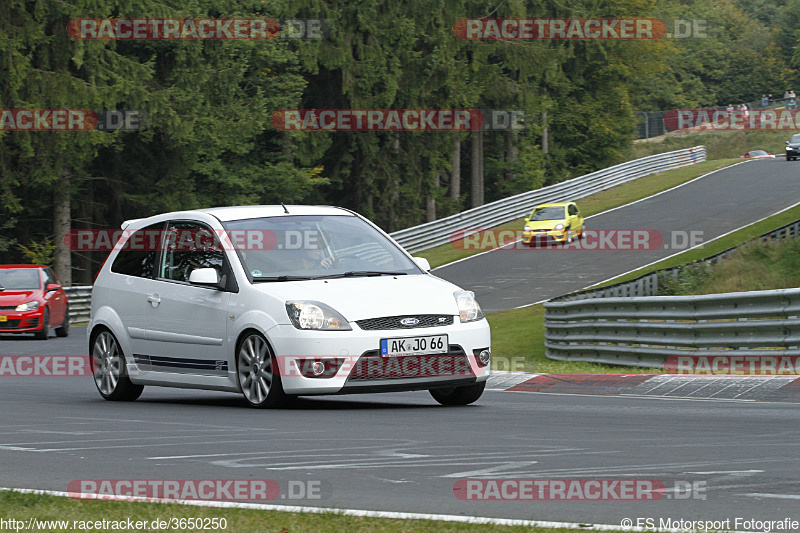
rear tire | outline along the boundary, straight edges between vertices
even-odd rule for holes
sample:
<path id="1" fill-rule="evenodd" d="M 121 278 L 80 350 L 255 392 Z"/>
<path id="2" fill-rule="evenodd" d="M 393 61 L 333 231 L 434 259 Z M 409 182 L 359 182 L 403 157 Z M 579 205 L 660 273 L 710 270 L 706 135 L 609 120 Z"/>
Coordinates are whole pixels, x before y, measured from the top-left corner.
<path id="1" fill-rule="evenodd" d="M 124 354 L 119 346 L 118 341 L 110 331 L 102 330 L 98 335 L 93 336 L 92 351 L 90 362 L 95 384 L 102 397 L 110 401 L 134 401 L 143 393 L 144 386 L 133 384 L 128 377 Z"/>
<path id="2" fill-rule="evenodd" d="M 42 326 L 41 330 L 35 332 L 35 339 L 40 340 L 47 340 L 49 336 L 50 320 L 49 309 L 45 308 L 42 320 Z"/>
<path id="3" fill-rule="evenodd" d="M 470 404 L 478 400 L 482 394 L 485 388 L 486 382 L 475 383 L 471 385 L 438 389 L 431 389 L 429 392 L 436 401 L 442 405 L 449 406 L 461 406 Z"/>
<path id="4" fill-rule="evenodd" d="M 70 324 L 69 309 L 68 305 L 65 310 L 64 318 L 61 327 L 56 328 L 55 332 L 58 337 L 67 337 L 69 334 Z"/>

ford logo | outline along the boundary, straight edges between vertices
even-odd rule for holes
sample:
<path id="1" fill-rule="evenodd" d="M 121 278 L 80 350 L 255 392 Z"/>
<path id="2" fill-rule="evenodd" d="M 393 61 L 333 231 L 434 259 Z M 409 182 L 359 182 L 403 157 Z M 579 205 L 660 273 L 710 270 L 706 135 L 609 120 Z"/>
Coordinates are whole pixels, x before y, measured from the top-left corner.
<path id="1" fill-rule="evenodd" d="M 418 324 L 419 323 L 419 319 L 412 317 L 408 317 L 400 320 L 401 325 L 406 326 L 414 326 Z"/>

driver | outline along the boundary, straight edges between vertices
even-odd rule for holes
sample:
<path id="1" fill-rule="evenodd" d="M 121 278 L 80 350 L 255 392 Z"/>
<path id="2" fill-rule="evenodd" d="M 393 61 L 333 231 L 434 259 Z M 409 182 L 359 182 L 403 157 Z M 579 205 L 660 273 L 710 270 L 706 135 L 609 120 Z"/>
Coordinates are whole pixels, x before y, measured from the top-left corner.
<path id="1" fill-rule="evenodd" d="M 299 261 L 300 266 L 305 270 L 315 270 L 320 268 L 329 269 L 333 265 L 334 261 L 333 257 L 325 255 L 323 248 L 319 247 L 312 248 L 308 247 L 300 250 Z"/>

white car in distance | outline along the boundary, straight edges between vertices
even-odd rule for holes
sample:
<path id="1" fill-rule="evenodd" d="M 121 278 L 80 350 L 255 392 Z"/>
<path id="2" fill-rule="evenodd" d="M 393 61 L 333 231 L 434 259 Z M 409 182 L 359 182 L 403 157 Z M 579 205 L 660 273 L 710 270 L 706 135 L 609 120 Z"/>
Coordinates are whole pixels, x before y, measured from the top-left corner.
<path id="1" fill-rule="evenodd" d="M 99 272 L 92 291 L 92 308 L 88 336 L 94 382 L 106 400 L 136 400 L 146 385 L 240 392 L 252 407 L 275 407 L 294 396 L 329 394 L 427 390 L 442 405 L 467 405 L 480 398 L 490 371 L 490 328 L 473 294 L 431 274 L 426 259 L 412 257 L 379 228 L 353 211 L 335 207 L 278 205 L 213 208 L 164 214 L 123 223 L 124 232 Z"/>

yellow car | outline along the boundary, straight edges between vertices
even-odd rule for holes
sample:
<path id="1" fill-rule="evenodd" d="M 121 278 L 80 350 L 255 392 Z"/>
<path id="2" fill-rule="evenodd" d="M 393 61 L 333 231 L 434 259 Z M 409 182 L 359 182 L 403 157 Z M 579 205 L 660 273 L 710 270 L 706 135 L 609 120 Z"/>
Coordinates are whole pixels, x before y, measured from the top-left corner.
<path id="1" fill-rule="evenodd" d="M 532 212 L 525 220 L 522 237 L 522 243 L 531 245 L 535 239 L 545 239 L 563 243 L 570 243 L 576 238 L 580 238 L 586 228 L 584 221 L 576 204 L 571 202 L 542 204 L 535 207 Z"/>

